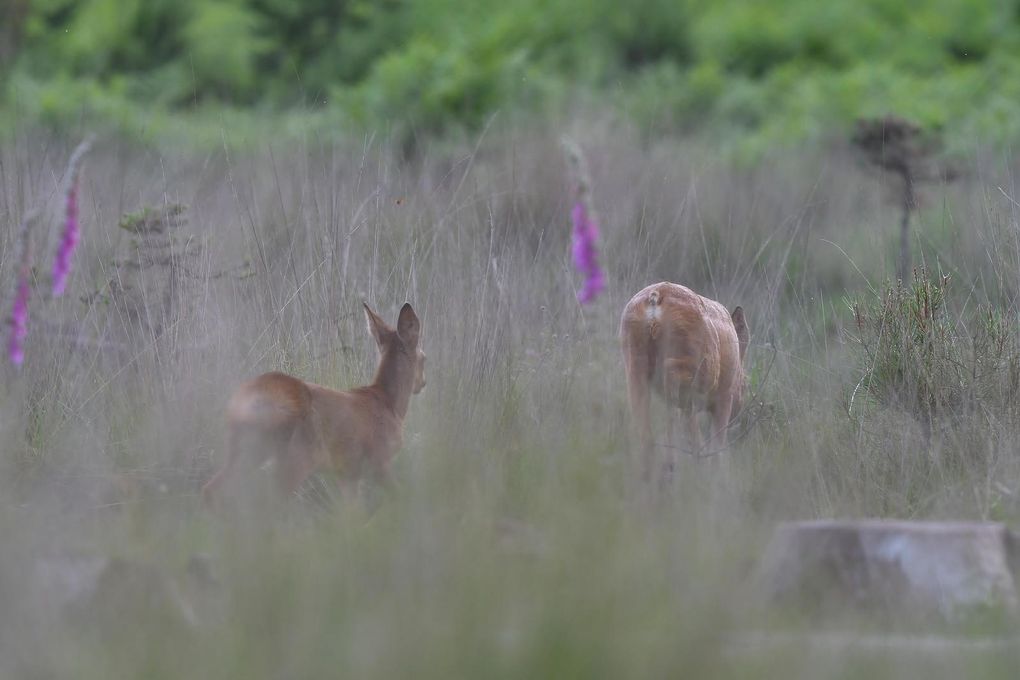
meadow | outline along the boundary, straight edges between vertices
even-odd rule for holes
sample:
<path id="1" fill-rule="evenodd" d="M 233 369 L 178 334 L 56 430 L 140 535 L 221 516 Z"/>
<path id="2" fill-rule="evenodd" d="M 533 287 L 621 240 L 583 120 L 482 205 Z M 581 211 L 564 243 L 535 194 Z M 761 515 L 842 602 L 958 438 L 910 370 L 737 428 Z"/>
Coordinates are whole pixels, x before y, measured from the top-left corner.
<path id="1" fill-rule="evenodd" d="M 0 142 L 0 281 L 11 290 L 16 226 L 32 205 L 48 206 L 35 231 L 38 266 L 24 366 L 2 366 L 0 388 L 0 674 L 9 677 L 726 677 L 994 676 L 1008 677 L 1016 661 L 1013 652 L 906 661 L 895 655 L 806 655 L 799 646 L 743 651 L 733 642 L 745 633 L 800 625 L 764 606 L 754 580 L 756 562 L 777 521 L 832 516 L 1020 520 L 1015 334 L 1020 257 L 1017 157 L 1008 149 L 985 149 L 960 156 L 957 181 L 921 187 L 911 242 L 920 279 L 898 289 L 893 282 L 899 212 L 895 190 L 841 139 L 774 149 L 752 164 L 721 155 L 710 137 L 647 137 L 622 120 L 605 115 L 561 126 L 505 118 L 480 133 L 424 144 L 413 156 L 389 137 L 263 142 L 238 150 L 227 142 L 204 151 L 100 135 L 86 161 L 81 180 L 82 241 L 66 297 L 49 300 L 45 265 L 58 239 L 61 170 L 77 139 L 22 128 Z M 325 475 L 285 502 L 266 497 L 223 514 L 204 511 L 197 492 L 222 457 L 224 403 L 237 382 L 274 368 L 333 387 L 370 381 L 376 355 L 360 307 L 364 300 L 391 322 L 403 301 L 411 301 L 423 321 L 428 387 L 411 402 L 403 449 L 395 462 L 396 492 L 344 498 Z M 628 447 L 628 414 L 617 332 L 622 305 L 642 286 L 662 279 L 679 282 L 748 314 L 751 403 L 733 429 L 731 452 L 717 459 L 682 458 L 670 487 L 654 495 L 636 480 Z M 589 306 L 576 303 L 578 279 L 569 262 L 571 188 L 559 141 L 566 130 L 588 156 L 608 291 Z M 115 558 L 129 574 L 105 598 L 66 606 L 59 593 L 73 591 L 74 564 Z M 917 343 L 919 289 L 940 299 Z M 182 619 L 171 603 L 180 597 L 193 609 Z M 245 481 L 257 488 L 267 473 L 255 472 Z M 881 345 L 895 329 L 904 344 Z"/>

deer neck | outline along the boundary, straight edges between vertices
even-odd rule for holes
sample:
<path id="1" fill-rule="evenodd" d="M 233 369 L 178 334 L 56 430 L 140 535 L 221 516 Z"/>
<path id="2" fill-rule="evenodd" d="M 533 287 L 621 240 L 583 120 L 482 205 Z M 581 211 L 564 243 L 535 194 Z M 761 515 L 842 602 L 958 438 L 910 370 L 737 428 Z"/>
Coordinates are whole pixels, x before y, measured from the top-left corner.
<path id="1" fill-rule="evenodd" d="M 407 412 L 411 395 L 411 382 L 406 377 L 411 373 L 406 370 L 401 371 L 402 357 L 399 351 L 393 350 L 385 353 L 382 357 L 373 382 L 372 387 L 381 397 L 384 403 L 402 420 Z"/>

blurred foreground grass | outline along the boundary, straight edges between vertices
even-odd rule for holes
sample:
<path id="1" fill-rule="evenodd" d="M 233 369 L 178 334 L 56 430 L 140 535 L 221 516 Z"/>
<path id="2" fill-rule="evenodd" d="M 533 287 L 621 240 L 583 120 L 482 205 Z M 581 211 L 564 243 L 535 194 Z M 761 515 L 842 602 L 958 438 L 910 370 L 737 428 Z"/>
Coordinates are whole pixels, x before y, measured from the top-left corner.
<path id="1" fill-rule="evenodd" d="M 1016 423 L 978 408 L 927 433 L 911 412 L 857 387 L 870 368 L 846 343 L 855 319 L 843 298 L 877 299 L 893 262 L 897 211 L 878 181 L 839 144 L 791 155 L 776 151 L 763 165 L 733 165 L 697 142 L 668 139 L 650 150 L 628 128 L 597 121 L 572 130 L 588 155 L 602 224 L 609 293 L 591 307 L 577 307 L 568 255 L 568 189 L 556 139 L 549 132 L 498 125 L 481 140 L 407 161 L 380 142 L 279 144 L 270 139 L 247 153 L 138 146 L 114 136 L 98 139 L 82 180 L 83 242 L 67 298 L 47 301 L 40 281 L 23 371 L 0 368 L 0 527 L 6 540 L 0 559 L 0 673 L 16 677 L 573 676 L 824 677 L 1007 675 L 1015 658 L 1009 650 L 933 660 L 889 653 L 824 655 L 783 647 L 744 652 L 733 642 L 747 631 L 799 629 L 762 608 L 753 581 L 755 559 L 780 519 L 843 516 L 1015 519 L 1020 515 Z M 400 490 L 391 497 L 341 498 L 324 476 L 286 503 L 256 497 L 219 516 L 200 510 L 197 491 L 222 452 L 222 404 L 237 381 L 272 367 L 339 388 L 367 381 L 375 358 L 359 307 L 364 298 L 388 318 L 407 299 L 423 317 L 429 387 L 411 403 L 404 450 L 395 463 Z M 722 461 L 682 460 L 672 487 L 655 498 L 633 481 L 626 446 L 626 403 L 616 341 L 619 309 L 640 286 L 662 279 L 678 281 L 747 312 L 752 334 L 749 369 L 760 406 L 748 432 Z M 923 189 L 914 258 L 954 277 L 946 308 L 963 344 L 974 304 L 990 304 L 1015 331 L 1018 248 L 1014 157 L 994 152 L 972 154 L 959 183 Z M 12 233 L 28 206 L 51 201 L 68 146 L 62 139 L 26 132 L 2 145 L 0 281 L 11 281 Z M 117 227 L 122 214 L 177 204 L 189 206 L 177 239 L 202 244 L 173 295 L 159 266 L 139 270 L 138 235 Z M 48 562 L 109 557 L 150 568 L 124 580 L 124 606 L 90 602 L 70 612 L 59 604 Z M 150 593 L 171 583 L 192 606 L 195 624 L 184 624 Z M 36 237 L 43 258 L 57 235 L 42 222 Z M 198 555 L 209 573 L 193 582 L 188 565 Z M 241 266 L 245 276 L 216 276 Z"/>

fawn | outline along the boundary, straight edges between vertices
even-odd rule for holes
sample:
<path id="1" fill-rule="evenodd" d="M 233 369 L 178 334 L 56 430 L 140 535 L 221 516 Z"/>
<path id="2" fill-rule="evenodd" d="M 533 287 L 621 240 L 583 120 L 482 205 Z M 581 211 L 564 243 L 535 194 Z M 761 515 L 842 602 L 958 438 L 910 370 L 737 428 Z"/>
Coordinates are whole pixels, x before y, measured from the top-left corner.
<path id="1" fill-rule="evenodd" d="M 628 387 L 628 397 L 642 457 L 642 470 L 645 480 L 650 478 L 654 461 L 649 398 L 652 385 L 669 407 L 685 410 L 689 439 L 696 455 L 700 455 L 702 445 L 698 417 L 701 411 L 707 411 L 712 417 L 710 446 L 725 449 L 726 431 L 732 417 L 740 411 L 746 388 L 746 377 L 742 363 L 750 339 L 742 308 L 737 306 L 731 314 L 720 303 L 704 297 L 681 285 L 663 282 L 643 288 L 625 306 L 621 320 L 620 333 Z"/>
<path id="2" fill-rule="evenodd" d="M 364 303 L 369 329 L 380 351 L 380 359 L 373 383 L 343 392 L 307 382 L 279 372 L 266 373 L 244 383 L 234 392 L 227 406 L 227 436 L 226 459 L 222 468 L 203 486 L 202 493 L 206 505 L 211 504 L 216 493 L 243 459 L 249 464 L 260 465 L 275 457 L 277 481 L 283 493 L 292 494 L 312 472 L 318 469 L 333 469 L 343 482 L 352 482 L 368 474 L 385 485 L 390 485 L 389 463 L 402 444 L 402 427 L 411 396 L 425 388 L 425 355 L 419 346 L 421 333 L 420 321 L 410 304 L 404 304 L 399 314 L 396 328 L 391 328 Z"/>

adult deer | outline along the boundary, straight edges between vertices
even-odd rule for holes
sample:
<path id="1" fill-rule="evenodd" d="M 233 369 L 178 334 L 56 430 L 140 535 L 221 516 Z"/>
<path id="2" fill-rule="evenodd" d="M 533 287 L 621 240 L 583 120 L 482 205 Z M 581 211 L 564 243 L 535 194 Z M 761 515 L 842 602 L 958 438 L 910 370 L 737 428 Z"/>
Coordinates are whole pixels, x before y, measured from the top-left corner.
<path id="1" fill-rule="evenodd" d="M 670 408 L 678 408 L 685 412 L 690 443 L 696 453 L 702 452 L 701 432 L 698 421 L 699 413 L 706 410 L 713 418 L 709 443 L 711 450 L 726 448 L 726 429 L 732 417 L 739 412 L 746 388 L 746 377 L 742 363 L 750 339 L 742 308 L 737 306 L 731 314 L 720 303 L 704 297 L 681 285 L 664 282 L 643 288 L 627 303 L 622 315 L 620 333 L 628 386 L 628 397 L 641 454 L 644 478 L 650 479 L 654 462 L 650 409 L 650 391 L 653 386 Z"/>
<path id="2" fill-rule="evenodd" d="M 391 328 L 364 303 L 370 332 L 377 344 L 381 357 L 371 385 L 341 392 L 277 372 L 266 373 L 242 384 L 232 395 L 227 408 L 227 443 L 225 464 L 202 488 L 203 499 L 210 505 L 219 489 L 242 462 L 258 465 L 274 458 L 278 485 L 284 493 L 291 494 L 316 469 L 332 469 L 345 481 L 354 481 L 368 474 L 388 486 L 390 461 L 401 446 L 403 421 L 412 395 L 420 392 L 425 386 L 424 370 L 425 354 L 419 347 L 421 332 L 420 322 L 410 304 L 404 304 L 399 314 L 396 328 Z"/>

